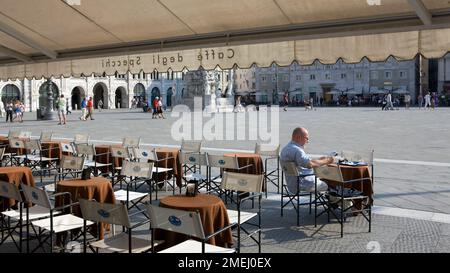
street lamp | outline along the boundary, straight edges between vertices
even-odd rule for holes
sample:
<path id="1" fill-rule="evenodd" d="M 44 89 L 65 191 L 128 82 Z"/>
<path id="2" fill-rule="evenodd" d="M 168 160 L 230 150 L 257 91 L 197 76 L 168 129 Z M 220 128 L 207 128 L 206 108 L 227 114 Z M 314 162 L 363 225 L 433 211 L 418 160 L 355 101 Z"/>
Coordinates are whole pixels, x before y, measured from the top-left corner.
<path id="1" fill-rule="evenodd" d="M 44 115 L 43 120 L 54 120 L 56 119 L 56 115 L 53 108 L 53 84 L 51 80 L 49 79 L 47 79 L 46 83 L 45 83 L 47 91 L 47 106 L 46 111 Z"/>

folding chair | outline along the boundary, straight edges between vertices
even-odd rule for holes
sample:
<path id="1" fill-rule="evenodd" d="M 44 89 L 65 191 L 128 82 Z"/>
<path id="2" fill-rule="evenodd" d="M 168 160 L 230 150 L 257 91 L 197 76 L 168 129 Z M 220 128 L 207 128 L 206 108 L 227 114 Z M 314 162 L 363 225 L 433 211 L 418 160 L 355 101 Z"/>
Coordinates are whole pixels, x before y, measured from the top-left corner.
<path id="1" fill-rule="evenodd" d="M 153 173 L 153 181 L 156 187 L 156 199 L 158 199 L 158 188 L 160 183 L 165 183 L 167 192 L 167 185 L 171 183 L 166 179 L 163 181 L 159 181 L 159 178 L 163 175 L 168 176 L 168 172 L 174 171 L 170 168 L 159 167 L 158 164 L 167 160 L 173 159 L 173 157 L 159 158 L 155 149 L 133 148 L 133 158 L 139 162 L 154 162 Z M 171 185 L 173 194 L 175 194 L 175 177 L 176 176 L 172 175 L 172 183 Z M 181 187 L 180 190 L 181 192 Z"/>
<path id="2" fill-rule="evenodd" d="M 101 203 L 84 199 L 79 199 L 81 210 L 83 216 L 84 222 L 90 221 L 98 223 L 107 223 L 113 225 L 119 225 L 126 228 L 126 232 L 104 239 L 89 243 L 89 247 L 97 252 L 100 249 L 110 252 L 129 253 L 139 253 L 151 251 L 153 246 L 159 245 L 162 241 L 154 242 L 152 246 L 152 240 L 135 237 L 131 234 L 133 230 L 139 227 L 151 223 L 148 219 L 132 225 L 130 221 L 130 217 L 144 212 L 143 210 L 129 215 L 126 206 L 122 204 L 115 204 Z M 86 226 L 85 224 L 83 233 L 84 253 L 86 253 L 87 240 L 86 239 Z"/>
<path id="3" fill-rule="evenodd" d="M 127 209 L 129 210 L 135 207 L 139 210 L 142 210 L 138 207 L 138 203 L 141 202 L 150 194 L 150 203 L 151 201 L 152 191 L 150 183 L 152 176 L 153 163 L 147 163 L 124 161 L 120 175 L 124 177 L 129 178 L 129 183 L 125 179 L 124 182 L 126 185 L 126 190 L 121 189 L 114 192 L 116 200 L 121 202 L 126 203 Z M 130 190 L 134 182 L 136 188 L 137 184 L 148 184 L 150 193 L 143 193 Z M 132 204 L 130 207 L 130 203 Z"/>
<path id="4" fill-rule="evenodd" d="M 10 237 L 12 241 L 21 254 L 23 250 L 22 248 L 23 234 L 23 220 L 24 216 L 23 209 L 23 202 L 19 188 L 15 184 L 2 181 L 0 181 L 0 197 L 7 199 L 0 199 L 0 205 L 2 201 L 3 202 L 7 202 L 11 199 L 17 202 L 18 209 L 15 210 L 9 209 L 5 211 L 1 212 L 1 228 L 2 238 L 0 244 L 1 245 Z M 17 228 L 19 228 L 19 242 L 17 242 L 13 235 Z M 12 219 L 18 222 L 11 228 L 11 219 Z M 5 206 L 9 207 L 9 204 L 2 204 Z M 8 233 L 5 237 L 5 230 Z M 5 217 L 9 218 L 5 221 Z"/>
<path id="5" fill-rule="evenodd" d="M 160 229 L 183 234 L 199 239 L 200 241 L 190 239 L 171 247 L 159 252 L 160 253 L 234 253 L 236 249 L 233 249 L 216 246 L 206 243 L 209 239 L 235 226 L 235 224 L 231 224 L 218 230 L 211 234 L 206 234 L 205 235 L 199 212 L 186 211 L 159 207 L 152 205 L 147 206 L 153 233 L 152 239 L 155 237 L 154 234 L 155 229 Z"/>
<path id="6" fill-rule="evenodd" d="M 76 134 L 73 141 L 74 144 L 89 144 L 90 136 L 85 134 Z"/>
<path id="7" fill-rule="evenodd" d="M 213 155 L 207 154 L 207 160 L 209 168 L 209 173 L 212 174 L 212 168 L 216 167 L 220 169 L 220 174 L 213 178 L 210 177 L 209 179 L 210 191 L 216 191 L 221 198 L 223 193 L 225 193 L 225 202 L 226 204 L 229 197 L 231 202 L 237 203 L 237 200 L 233 200 L 233 191 L 228 190 L 224 191 L 222 187 L 220 186 L 223 180 L 222 176 L 223 170 L 235 171 L 237 172 L 243 170 L 252 166 L 252 164 L 240 167 L 238 161 L 237 157 L 231 157 L 220 155 Z"/>
<path id="8" fill-rule="evenodd" d="M 3 165 L 3 161 L 5 153 L 6 147 L 0 147 L 0 167 L 4 166 Z"/>
<path id="9" fill-rule="evenodd" d="M 25 141 L 17 138 L 10 138 L 9 141 L 9 146 L 11 150 L 15 148 L 16 153 L 11 153 L 11 159 L 10 157 L 11 166 L 15 165 L 19 166 L 22 164 L 26 165 L 28 154 L 25 147 Z"/>
<path id="10" fill-rule="evenodd" d="M 264 159 L 264 183 L 266 191 L 266 197 L 267 199 L 268 190 L 267 183 L 269 182 L 276 186 L 277 190 L 277 193 L 280 193 L 280 170 L 279 165 L 280 157 L 279 155 L 280 151 L 280 147 L 279 145 L 275 147 L 266 145 L 262 145 L 257 142 L 255 150 L 255 153 L 261 155 Z M 268 168 L 268 163 L 269 159 L 276 162 L 276 167 L 270 171 Z"/>
<path id="11" fill-rule="evenodd" d="M 54 244 L 53 235 L 71 231 L 77 229 L 81 229 L 84 225 L 83 219 L 72 214 L 71 210 L 73 206 L 78 205 L 78 202 L 72 203 L 71 193 L 65 192 L 57 193 L 49 196 L 47 192 L 44 190 L 22 184 L 21 187 L 24 193 L 25 199 L 27 202 L 39 205 L 41 207 L 46 208 L 50 215 L 50 217 L 39 220 L 31 221 L 31 226 L 39 228 L 38 236 L 39 244 L 32 252 L 34 252 L 39 248 L 44 248 L 44 244 L 50 239 L 50 252 L 53 252 L 54 248 Z M 67 196 L 70 203 L 57 207 L 51 202 L 50 198 L 56 198 L 54 197 L 62 198 L 62 200 L 66 200 L 65 196 Z M 43 239 L 41 238 L 46 231 L 49 234 Z M 69 214 L 62 214 L 65 209 L 69 210 Z M 86 225 L 91 225 L 94 223 L 89 221 Z"/>
<path id="12" fill-rule="evenodd" d="M 39 139 L 41 143 L 43 142 L 47 142 L 52 141 L 53 136 L 53 132 L 43 132 L 45 131 L 41 132 L 40 139 Z"/>
<path id="13" fill-rule="evenodd" d="M 86 158 L 85 165 L 86 167 L 90 167 L 93 168 L 93 172 L 94 176 L 105 175 L 108 173 L 98 173 L 98 169 L 100 168 L 112 166 L 112 163 L 108 163 L 108 164 L 97 162 L 97 157 L 103 155 L 108 155 L 110 152 L 103 153 L 97 154 L 95 148 L 96 147 L 92 144 L 79 143 L 79 144 L 76 143 L 74 144 L 76 152 L 78 156 L 83 156 Z"/>
<path id="14" fill-rule="evenodd" d="M 112 177 L 112 183 L 114 187 L 117 183 L 120 183 L 120 187 L 122 187 L 123 177 L 119 176 L 122 169 L 122 166 L 116 164 L 117 161 L 131 161 L 131 155 L 128 148 L 124 147 L 120 147 L 110 146 L 110 150 L 112 159 L 113 166 Z M 117 177 L 117 181 L 115 181 L 116 176 Z"/>
<path id="15" fill-rule="evenodd" d="M 314 168 L 316 179 L 318 178 L 329 181 L 337 182 L 338 186 L 336 190 L 331 190 L 327 193 L 329 201 L 326 204 L 326 210 L 318 215 L 316 211 L 315 219 L 325 212 L 330 213 L 337 219 L 341 227 L 341 239 L 343 236 L 343 228 L 346 218 L 346 214 L 361 213 L 368 222 L 369 224 L 369 232 L 371 232 L 371 209 L 372 205 L 369 201 L 370 197 L 361 192 L 353 190 L 348 188 L 354 183 L 368 182 L 371 183 L 371 177 L 348 180 L 344 180 L 342 175 L 341 168 L 339 166 L 323 166 Z M 362 209 L 356 209 L 353 202 L 357 200 L 366 201 L 366 203 L 362 202 Z M 332 205 L 332 197 L 338 198 L 337 207 Z M 349 206 L 344 205 L 346 201 L 352 201 Z M 338 210 L 339 216 L 336 214 L 335 210 Z"/>
<path id="16" fill-rule="evenodd" d="M 210 189 L 208 181 L 209 173 L 207 153 L 190 153 L 182 152 L 181 155 L 180 160 L 183 167 L 183 173 L 182 178 L 186 184 L 191 181 L 195 180 L 199 185 L 198 189 L 205 187 L 209 191 Z M 205 167 L 204 173 L 202 170 L 202 167 Z M 202 186 L 203 183 L 206 186 Z M 181 187 L 180 192 L 181 194 Z"/>
<path id="17" fill-rule="evenodd" d="M 283 217 L 283 210 L 289 203 L 293 206 L 296 212 L 297 216 L 297 226 L 301 225 L 300 224 L 300 207 L 304 205 L 308 205 L 310 215 L 312 212 L 312 206 L 314 203 L 315 209 L 317 212 L 317 205 L 323 205 L 324 201 L 324 193 L 317 190 L 317 180 L 315 181 L 315 185 L 314 189 L 305 190 L 301 189 L 300 184 L 301 179 L 313 176 L 315 174 L 300 175 L 295 162 L 283 161 L 279 161 L 282 169 L 282 179 L 281 202 L 281 217 Z M 295 191 L 291 191 L 288 186 L 284 179 L 284 177 L 287 181 L 289 177 L 296 179 L 296 186 Z M 305 196 L 309 196 L 309 202 L 300 202 L 300 198 Z M 288 199 L 286 202 L 283 200 Z M 312 199 L 314 194 L 314 200 Z"/>
<path id="18" fill-rule="evenodd" d="M 262 188 L 264 177 L 264 175 L 258 175 L 228 172 L 224 172 L 221 187 L 224 190 L 241 192 L 237 199 L 237 210 L 232 210 L 228 209 L 227 211 L 230 222 L 237 224 L 237 235 L 238 241 L 237 248 L 237 252 L 240 253 L 241 240 L 241 229 L 247 235 L 246 239 L 251 238 L 258 246 L 258 253 L 261 253 L 261 208 Z M 242 202 L 249 199 L 254 199 L 258 197 L 258 212 L 256 213 L 242 211 Z M 243 226 L 244 224 L 256 227 L 253 231 L 249 231 Z M 248 221 L 257 216 L 259 221 L 256 224 Z M 253 237 L 258 233 L 258 238 Z"/>
<path id="19" fill-rule="evenodd" d="M 140 137 L 136 138 L 125 137 L 122 141 L 122 147 L 129 148 L 135 148 L 139 149 L 140 147 L 141 138 Z"/>
<path id="20" fill-rule="evenodd" d="M 181 146 L 180 153 L 181 158 L 184 158 L 186 154 L 200 154 L 201 152 L 202 142 L 200 141 L 185 141 L 183 138 Z M 190 172 L 196 173 L 196 165 L 193 166 L 189 165 L 189 162 L 182 162 L 181 165 L 182 169 L 184 169 Z"/>
<path id="21" fill-rule="evenodd" d="M 43 173 L 49 171 L 49 175 L 52 170 L 57 170 L 57 164 L 60 158 L 52 158 L 46 157 L 42 155 L 43 152 L 52 150 L 53 149 L 57 149 L 57 147 L 53 148 L 46 149 L 42 149 L 41 144 L 39 140 L 34 140 L 34 139 L 24 143 L 27 151 L 26 156 L 26 164 L 29 165 L 32 170 L 39 173 L 41 185 L 43 182 Z"/>
<path id="22" fill-rule="evenodd" d="M 66 179 L 66 177 L 70 175 L 70 179 L 77 178 L 79 174 L 81 174 L 84 168 L 84 164 L 85 158 L 83 157 L 71 156 L 67 155 L 63 155 L 58 168 L 58 172 L 55 174 L 53 184 L 48 185 L 44 185 L 43 188 L 47 191 L 52 192 L 56 192 L 56 186 L 57 182 Z"/>

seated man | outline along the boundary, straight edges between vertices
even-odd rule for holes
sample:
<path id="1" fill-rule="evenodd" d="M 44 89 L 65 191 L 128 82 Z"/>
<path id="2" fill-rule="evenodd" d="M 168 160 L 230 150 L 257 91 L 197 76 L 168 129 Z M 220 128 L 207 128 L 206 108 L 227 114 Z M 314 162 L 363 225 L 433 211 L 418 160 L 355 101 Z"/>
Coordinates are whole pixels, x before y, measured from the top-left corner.
<path id="1" fill-rule="evenodd" d="M 308 143 L 309 139 L 308 131 L 304 128 L 299 127 L 294 130 L 292 134 L 292 139 L 282 150 L 280 156 L 280 161 L 286 161 L 295 162 L 297 166 L 300 175 L 304 175 L 313 174 L 313 170 L 312 168 L 333 163 L 335 158 L 331 157 L 322 157 L 318 159 L 312 159 L 304 150 L 304 145 Z M 299 187 L 301 191 L 315 192 L 315 176 L 308 176 L 307 177 L 301 178 Z M 295 193 L 297 189 L 297 177 L 288 177 L 286 182 L 288 189 L 291 193 Z M 318 179 L 317 182 L 317 191 L 325 191 L 329 188 L 326 183 Z"/>

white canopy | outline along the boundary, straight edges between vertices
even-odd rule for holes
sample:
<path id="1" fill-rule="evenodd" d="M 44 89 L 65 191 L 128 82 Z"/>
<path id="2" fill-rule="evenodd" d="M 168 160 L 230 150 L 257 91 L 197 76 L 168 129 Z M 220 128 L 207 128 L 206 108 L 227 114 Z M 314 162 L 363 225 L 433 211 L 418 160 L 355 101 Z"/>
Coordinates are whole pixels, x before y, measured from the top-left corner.
<path id="1" fill-rule="evenodd" d="M 301 64 L 310 64 L 317 60 L 323 63 L 334 63 L 340 58 L 347 62 L 358 62 L 365 58 L 374 61 L 384 61 L 391 55 L 400 60 L 411 59 L 420 54 L 430 58 L 442 57 L 450 50 L 450 2 L 439 0 L 206 0 L 38 0 L 3 0 L 0 9 L 0 79 L 99 74 L 107 74 L 145 71 L 145 72 L 202 68 L 211 69 L 217 67 L 230 68 L 236 65 L 243 68 L 249 67 L 253 64 L 264 67 L 276 63 L 283 66 L 296 61 Z"/>

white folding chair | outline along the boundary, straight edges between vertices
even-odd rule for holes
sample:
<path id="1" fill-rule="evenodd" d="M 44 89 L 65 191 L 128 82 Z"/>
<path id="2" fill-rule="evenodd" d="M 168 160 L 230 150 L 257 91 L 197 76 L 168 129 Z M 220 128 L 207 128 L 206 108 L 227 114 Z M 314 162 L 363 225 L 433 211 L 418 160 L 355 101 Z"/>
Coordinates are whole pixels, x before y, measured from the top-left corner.
<path id="1" fill-rule="evenodd" d="M 280 155 L 280 145 L 274 146 L 266 145 L 262 145 L 257 142 L 255 149 L 255 153 L 261 155 L 259 156 L 264 157 L 264 181 L 266 192 L 266 196 L 267 198 L 268 190 L 267 183 L 269 182 L 276 186 L 277 190 L 277 193 L 280 193 L 280 171 L 279 164 L 280 158 L 279 153 Z M 274 169 L 269 170 L 268 165 L 269 161 L 273 161 L 277 164 Z"/>
<path id="2" fill-rule="evenodd" d="M 332 181 L 338 183 L 338 187 L 334 190 L 329 189 L 328 196 L 329 202 L 326 203 L 326 210 L 318 215 L 316 211 L 315 219 L 325 212 L 333 214 L 338 221 L 341 227 L 341 237 L 343 237 L 343 230 L 346 214 L 352 214 L 357 212 L 362 214 L 369 224 L 369 232 L 371 232 L 371 209 L 372 205 L 369 201 L 371 197 L 366 195 L 362 192 L 349 189 L 353 183 L 371 182 L 371 177 L 348 180 L 344 180 L 339 164 L 338 166 L 323 166 L 314 168 L 316 179 L 320 178 L 325 181 Z M 355 209 L 354 202 L 357 200 L 361 200 L 362 208 L 360 209 Z M 337 204 L 340 204 L 337 207 L 332 205 L 332 197 L 337 198 L 338 200 Z M 347 207 L 344 203 L 349 201 L 353 201 Z M 336 214 L 335 209 L 339 211 L 339 216 Z M 366 200 L 365 205 L 362 201 Z"/>
<path id="3" fill-rule="evenodd" d="M 90 139 L 90 136 L 85 134 L 76 134 L 73 141 L 74 144 L 88 144 Z"/>
<path id="4" fill-rule="evenodd" d="M 130 215 L 128 214 L 128 210 L 124 204 L 114 204 L 102 203 L 91 200 L 79 199 L 80 206 L 84 222 L 91 221 L 98 224 L 105 223 L 112 225 L 119 225 L 127 229 L 125 231 L 115 236 L 89 243 L 89 247 L 97 252 L 101 249 L 108 252 L 131 253 L 139 253 L 151 251 L 153 246 L 160 245 L 161 241 L 152 244 L 152 239 L 139 238 L 132 235 L 132 231 L 137 228 L 150 223 L 148 219 L 132 225 L 130 221 L 130 216 L 134 216 L 144 211 L 139 211 Z M 86 252 L 86 226 L 84 226 L 84 245 L 84 252 Z"/>
<path id="5" fill-rule="evenodd" d="M 41 247 L 43 248 L 45 243 L 50 239 L 50 252 L 53 252 L 54 248 L 54 244 L 53 235 L 56 234 L 70 231 L 84 227 L 84 219 L 83 219 L 72 214 L 71 210 L 73 206 L 78 205 L 78 203 L 72 203 L 71 193 L 65 192 L 57 193 L 51 196 L 53 198 L 58 197 L 65 201 L 67 196 L 69 200 L 69 204 L 65 204 L 57 207 L 50 201 L 50 197 L 46 191 L 33 187 L 22 184 L 21 187 L 24 193 L 25 199 L 27 202 L 35 204 L 47 209 L 50 215 L 50 217 L 39 220 L 31 221 L 32 226 L 48 232 L 48 236 L 44 239 L 40 238 L 43 234 L 42 232 L 38 232 L 39 240 L 39 244 L 32 252 Z M 59 214 L 67 208 L 71 211 L 67 214 Z M 86 225 L 91 225 L 94 223 L 89 221 Z M 58 213 L 54 212 L 58 211 Z"/>
<path id="6" fill-rule="evenodd" d="M 21 254 L 23 250 L 22 248 L 23 234 L 23 220 L 26 216 L 23 212 L 23 202 L 19 188 L 15 184 L 2 181 L 0 181 L 0 204 L 9 207 L 9 204 L 1 204 L 7 202 L 11 199 L 16 201 L 18 206 L 17 210 L 8 209 L 5 211 L 1 212 L 1 229 L 2 237 L 0 243 L 0 247 L 9 237 Z M 19 242 L 17 242 L 13 235 L 17 229 L 19 229 Z M 11 219 L 12 219 L 18 222 L 11 228 Z M 7 217 L 8 221 L 5 221 L 5 217 Z M 7 235 L 3 234 L 6 230 Z"/>
<path id="7" fill-rule="evenodd" d="M 244 231 L 248 238 L 252 239 L 258 246 L 259 253 L 261 253 L 261 209 L 262 187 L 264 179 L 264 175 L 257 175 L 240 173 L 230 172 L 224 172 L 221 187 L 224 190 L 242 192 L 237 199 L 237 210 L 233 210 L 227 209 L 229 219 L 232 224 L 234 223 L 238 225 L 237 234 L 238 241 L 237 248 L 237 252 L 240 253 L 241 240 L 241 230 Z M 257 198 L 258 198 L 258 212 L 248 212 L 242 211 L 242 203 L 247 200 Z M 254 217 L 258 217 L 258 221 L 256 224 L 249 221 Z M 255 228 L 251 231 L 243 226 L 245 224 Z M 253 237 L 258 233 L 258 238 Z"/>
<path id="8" fill-rule="evenodd" d="M 47 142 L 52 141 L 53 136 L 53 132 L 43 132 L 45 131 L 41 132 L 40 139 L 39 139 L 41 143 L 43 142 Z"/>
<path id="9" fill-rule="evenodd" d="M 153 231 L 153 234 L 156 228 L 183 234 L 199 239 L 200 241 L 190 239 L 159 252 L 160 253 L 234 253 L 236 249 L 233 249 L 216 246 L 206 243 L 209 239 L 235 226 L 235 224 L 231 224 L 218 230 L 211 234 L 206 234 L 205 235 L 199 212 L 186 211 L 159 207 L 152 205 L 148 205 L 148 211 Z"/>
<path id="10" fill-rule="evenodd" d="M 111 152 L 108 152 L 97 154 L 95 148 L 96 147 L 92 144 L 79 143 L 79 144 L 76 143 L 74 144 L 76 152 L 78 156 L 83 156 L 86 158 L 85 162 L 85 166 L 93 168 L 93 172 L 94 176 L 104 175 L 108 173 L 98 173 L 98 169 L 101 168 L 108 167 L 112 166 L 112 163 L 103 163 L 97 162 L 97 157 L 103 155 L 107 155 Z"/>
<path id="11" fill-rule="evenodd" d="M 120 175 L 125 177 L 129 179 L 129 181 L 123 180 L 126 185 L 126 190 L 121 189 L 114 192 L 116 200 L 121 202 L 126 203 L 127 209 L 129 210 L 135 207 L 139 210 L 138 203 L 143 201 L 146 197 L 150 195 L 150 203 L 151 201 L 152 192 L 151 181 L 152 175 L 153 163 L 134 162 L 124 161 Z M 148 184 L 149 188 L 149 193 L 143 193 L 130 190 L 134 182 L 136 190 L 138 185 Z"/>

